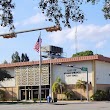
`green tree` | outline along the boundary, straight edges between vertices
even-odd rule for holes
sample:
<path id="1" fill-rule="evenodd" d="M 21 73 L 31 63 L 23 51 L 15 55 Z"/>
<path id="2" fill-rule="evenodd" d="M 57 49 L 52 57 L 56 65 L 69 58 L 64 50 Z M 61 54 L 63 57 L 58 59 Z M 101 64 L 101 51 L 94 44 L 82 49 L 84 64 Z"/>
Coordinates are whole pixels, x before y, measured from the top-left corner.
<path id="1" fill-rule="evenodd" d="M 3 63 L 4 64 L 8 64 L 8 63 L 5 59 Z"/>
<path id="2" fill-rule="evenodd" d="M 25 56 L 23 52 L 21 55 L 21 62 L 24 62 L 25 60 Z"/>
<path id="3" fill-rule="evenodd" d="M 25 56 L 24 54 L 25 58 L 25 61 L 29 61 L 29 58 L 25 52 Z"/>
<path id="4" fill-rule="evenodd" d="M 15 6 L 14 5 L 12 2 L 12 0 L 0 0 L 0 12 L 1 10 L 0 16 L 1 22 L 1 26 L 2 26 L 4 27 L 9 26 L 11 31 L 12 30 L 14 29 L 13 21 L 12 8 L 13 10 Z"/>
<path id="5" fill-rule="evenodd" d="M 71 27 L 70 21 L 77 22 L 81 22 L 82 24 L 85 19 L 85 16 L 83 10 L 82 11 L 81 6 L 85 4 L 86 5 L 88 3 L 90 3 L 94 5 L 99 2 L 103 2 L 100 0 L 41 0 L 39 4 L 41 6 L 39 6 L 42 11 L 42 13 L 43 13 L 47 16 L 49 21 L 55 22 L 55 24 L 60 25 L 62 21 L 62 24 L 63 22 L 64 26 Z M 104 5 L 103 9 L 104 9 L 103 11 L 106 19 L 110 19 L 110 0 L 103 0 Z M 106 6 L 106 10 L 105 12 L 105 8 Z"/>
<path id="6" fill-rule="evenodd" d="M 16 50 L 16 52 L 12 54 L 12 63 L 19 62 L 20 62 L 20 57 L 18 52 Z"/>
<path id="7" fill-rule="evenodd" d="M 106 2 L 102 10 L 104 12 L 104 16 L 106 19 L 110 19 L 110 0 L 106 0 Z"/>
<path id="8" fill-rule="evenodd" d="M 75 87 L 79 89 L 81 89 L 82 92 L 82 90 L 85 91 L 86 89 L 86 81 L 78 80 L 76 83 Z M 81 101 L 82 99 L 82 93 L 81 95 Z"/>
<path id="9" fill-rule="evenodd" d="M 9 73 L 5 70 L 0 69 L 0 81 L 4 81 L 6 77 L 8 79 L 12 78 L 10 74 L 7 74 Z"/>
<path id="10" fill-rule="evenodd" d="M 72 57 L 83 56 L 87 56 L 94 55 L 92 51 L 91 50 L 87 50 L 87 51 L 78 52 L 78 53 L 72 55 Z"/>
<path id="11" fill-rule="evenodd" d="M 102 10 L 103 10 L 105 18 L 108 19 L 110 19 L 110 0 L 39 0 L 38 5 L 38 6 L 42 11 L 42 13 L 46 15 L 48 19 L 46 20 L 53 22 L 58 25 L 60 25 L 62 23 L 65 25 L 63 26 L 71 27 L 71 25 L 70 21 L 77 22 L 81 22 L 82 24 L 85 19 L 85 15 L 82 9 L 81 10 L 81 6 L 85 4 L 90 3 L 94 5 L 100 2 L 103 2 L 104 5 Z M 2 10 L 1 19 L 1 26 L 10 26 L 10 29 L 14 29 L 13 22 L 12 8 L 13 10 L 15 6 L 14 5 L 12 2 L 12 0 L 0 0 L 1 12 Z"/>
<path id="12" fill-rule="evenodd" d="M 29 58 L 26 53 L 24 53 L 26 54 L 22 53 L 21 58 L 21 62 L 24 62 L 29 61 Z"/>
<path id="13" fill-rule="evenodd" d="M 59 94 L 63 93 L 66 87 L 65 83 L 63 83 L 59 77 L 58 77 L 54 83 L 53 83 L 52 87 L 52 91 L 56 94 L 61 93 Z"/>
<path id="14" fill-rule="evenodd" d="M 24 62 L 29 61 L 29 58 L 26 53 L 24 54 L 23 52 L 21 55 L 21 57 L 20 57 L 18 52 L 16 50 L 16 52 L 12 54 L 12 63 L 19 62 Z"/>

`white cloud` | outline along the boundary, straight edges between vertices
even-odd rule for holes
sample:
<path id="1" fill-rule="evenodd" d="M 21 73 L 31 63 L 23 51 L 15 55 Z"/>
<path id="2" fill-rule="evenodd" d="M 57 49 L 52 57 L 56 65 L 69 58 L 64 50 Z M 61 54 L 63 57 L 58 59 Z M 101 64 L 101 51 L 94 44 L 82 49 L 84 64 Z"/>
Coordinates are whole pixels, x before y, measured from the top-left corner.
<path id="1" fill-rule="evenodd" d="M 23 21 L 22 24 L 25 25 L 35 24 L 45 21 L 46 17 L 41 13 L 37 13 L 36 15 L 29 18 Z"/>
<path id="2" fill-rule="evenodd" d="M 86 44 L 85 46 L 83 43 L 77 43 L 77 45 L 73 44 L 71 47 L 71 51 L 73 48 L 75 52 L 76 51 L 79 52 L 83 50 L 83 51 L 86 50 L 87 50 Z"/>
<path id="3" fill-rule="evenodd" d="M 79 41 L 88 40 L 90 42 L 97 42 L 101 41 L 110 37 L 110 24 L 108 24 L 101 26 L 96 25 L 92 24 L 88 25 L 81 25 L 77 26 L 77 38 Z M 76 27 L 74 27 L 70 29 L 66 29 L 58 32 L 52 32 L 50 36 L 49 34 L 49 36 L 54 43 L 57 44 L 67 42 L 69 40 L 74 40 L 75 38 L 75 33 Z"/>
<path id="4" fill-rule="evenodd" d="M 9 32 L 9 28 L 8 27 L 4 27 L 0 26 L 0 34 L 3 34 Z"/>
<path id="5" fill-rule="evenodd" d="M 99 48 L 103 48 L 106 43 L 106 40 L 102 40 L 104 41 L 101 41 L 96 44 L 96 48 L 98 49 Z"/>

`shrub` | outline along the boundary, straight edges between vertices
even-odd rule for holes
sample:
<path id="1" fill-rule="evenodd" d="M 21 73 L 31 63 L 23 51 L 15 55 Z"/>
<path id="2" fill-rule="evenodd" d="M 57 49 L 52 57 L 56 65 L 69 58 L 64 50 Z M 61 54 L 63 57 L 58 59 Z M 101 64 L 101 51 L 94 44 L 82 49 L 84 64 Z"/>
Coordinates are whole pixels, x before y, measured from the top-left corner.
<path id="1" fill-rule="evenodd" d="M 108 93 L 102 90 L 97 90 L 95 94 L 94 94 L 90 97 L 92 101 L 93 100 L 98 101 L 102 101 L 107 100 L 107 96 L 109 96 L 106 94 Z"/>
<path id="2" fill-rule="evenodd" d="M 5 91 L 4 90 L 0 90 L 0 101 L 6 101 Z"/>
<path id="3" fill-rule="evenodd" d="M 77 98 L 76 94 L 72 91 L 73 90 L 67 89 L 65 93 L 64 91 L 64 93 L 66 96 L 68 100 L 70 100 L 77 99 Z"/>
<path id="4" fill-rule="evenodd" d="M 39 99 L 36 98 L 34 98 L 33 101 L 35 102 Z"/>

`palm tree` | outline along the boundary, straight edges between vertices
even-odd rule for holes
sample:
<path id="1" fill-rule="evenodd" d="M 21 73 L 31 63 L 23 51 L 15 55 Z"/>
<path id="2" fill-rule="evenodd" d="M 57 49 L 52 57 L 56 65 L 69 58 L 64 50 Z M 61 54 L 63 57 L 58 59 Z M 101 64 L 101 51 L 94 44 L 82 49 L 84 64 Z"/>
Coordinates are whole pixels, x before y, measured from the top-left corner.
<path id="1" fill-rule="evenodd" d="M 59 77 L 58 77 L 54 83 L 53 82 L 52 89 L 53 93 L 58 94 L 58 93 L 62 94 L 64 91 L 66 87 L 65 83 L 63 83 Z"/>
<path id="2" fill-rule="evenodd" d="M 86 88 L 86 81 L 78 80 L 76 83 L 75 87 L 79 89 L 81 89 L 81 93 L 83 88 L 84 93 L 85 92 Z M 82 94 L 81 95 L 81 101 L 82 99 Z"/>

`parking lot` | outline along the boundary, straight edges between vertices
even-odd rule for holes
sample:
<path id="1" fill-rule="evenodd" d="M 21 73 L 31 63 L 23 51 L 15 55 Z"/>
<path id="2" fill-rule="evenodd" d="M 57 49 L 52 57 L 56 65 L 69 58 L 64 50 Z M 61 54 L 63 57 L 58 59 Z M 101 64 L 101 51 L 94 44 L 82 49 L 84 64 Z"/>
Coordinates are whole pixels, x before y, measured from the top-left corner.
<path id="1" fill-rule="evenodd" d="M 55 103 L 37 103 L 25 104 L 21 103 L 15 104 L 5 104 L 7 103 L 3 104 L 0 104 L 0 110 L 110 110 L 110 102 L 59 102 Z"/>

